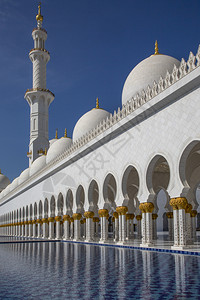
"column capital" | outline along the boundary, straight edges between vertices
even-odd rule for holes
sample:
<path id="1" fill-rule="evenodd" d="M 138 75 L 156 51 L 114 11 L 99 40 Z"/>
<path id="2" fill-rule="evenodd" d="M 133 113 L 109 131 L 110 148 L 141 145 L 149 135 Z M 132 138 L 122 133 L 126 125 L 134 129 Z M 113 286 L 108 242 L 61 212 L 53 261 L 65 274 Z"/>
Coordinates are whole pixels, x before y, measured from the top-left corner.
<path id="1" fill-rule="evenodd" d="M 107 217 L 108 215 L 108 210 L 106 209 L 100 209 L 98 212 L 99 216 L 102 217 Z"/>
<path id="2" fill-rule="evenodd" d="M 37 219 L 36 221 L 38 224 L 42 224 L 42 220 L 41 219 Z M 24 223 L 25 223 L 25 222 L 24 221 Z"/>
<path id="3" fill-rule="evenodd" d="M 68 221 L 70 221 L 70 216 L 68 215 L 63 215 L 63 222 Z"/>
<path id="4" fill-rule="evenodd" d="M 157 219 L 158 215 L 156 214 L 152 214 L 152 219 L 155 220 Z"/>
<path id="5" fill-rule="evenodd" d="M 182 209 L 186 209 L 186 207 L 188 203 L 187 199 L 184 197 L 176 197 L 178 198 L 173 198 L 170 200 L 170 204 L 173 208 L 173 210 Z"/>
<path id="6" fill-rule="evenodd" d="M 191 204 L 187 204 L 186 208 L 185 209 L 186 214 L 187 213 L 191 213 L 192 209 L 192 205 Z"/>
<path id="7" fill-rule="evenodd" d="M 99 223 L 98 222 L 100 221 L 98 217 L 93 217 L 93 222 Z"/>
<path id="8" fill-rule="evenodd" d="M 173 212 L 167 212 L 166 215 L 168 219 L 172 219 L 173 217 Z"/>
<path id="9" fill-rule="evenodd" d="M 42 221 L 43 225 L 45 223 L 48 223 L 48 218 L 43 218 Z"/>
<path id="10" fill-rule="evenodd" d="M 190 215 L 192 217 L 196 217 L 197 213 L 197 211 L 195 210 L 191 210 Z"/>
<path id="11" fill-rule="evenodd" d="M 80 220 L 82 217 L 83 216 L 79 213 L 74 213 L 73 216 L 72 216 L 74 220 Z"/>
<path id="12" fill-rule="evenodd" d="M 134 214 L 126 214 L 126 219 L 129 220 L 133 220 L 135 216 Z"/>
<path id="13" fill-rule="evenodd" d="M 85 219 L 92 218 L 94 217 L 94 212 L 90 211 L 86 211 L 84 214 L 84 216 L 87 218 Z"/>
<path id="14" fill-rule="evenodd" d="M 125 206 L 118 206 L 116 209 L 117 213 L 120 215 L 126 215 L 127 211 L 128 213 L 128 208 Z"/>
<path id="15" fill-rule="evenodd" d="M 142 219 L 142 215 L 137 215 L 136 218 L 137 221 L 140 221 Z"/>
<path id="16" fill-rule="evenodd" d="M 114 212 L 113 215 L 114 218 L 117 219 L 119 218 L 119 216 L 118 212 Z"/>
<path id="17" fill-rule="evenodd" d="M 70 219 L 70 222 L 74 223 L 72 222 L 74 222 L 74 218 L 72 216 Z"/>
<path id="18" fill-rule="evenodd" d="M 55 218 L 53 217 L 49 217 L 48 220 L 50 222 L 54 222 Z"/>
<path id="19" fill-rule="evenodd" d="M 141 213 L 152 213 L 154 208 L 154 204 L 151 202 L 144 202 L 146 203 L 142 203 L 139 205 L 139 209 L 143 212 Z"/>
<path id="20" fill-rule="evenodd" d="M 56 222 L 60 222 L 61 220 L 61 216 L 56 216 L 55 219 Z"/>

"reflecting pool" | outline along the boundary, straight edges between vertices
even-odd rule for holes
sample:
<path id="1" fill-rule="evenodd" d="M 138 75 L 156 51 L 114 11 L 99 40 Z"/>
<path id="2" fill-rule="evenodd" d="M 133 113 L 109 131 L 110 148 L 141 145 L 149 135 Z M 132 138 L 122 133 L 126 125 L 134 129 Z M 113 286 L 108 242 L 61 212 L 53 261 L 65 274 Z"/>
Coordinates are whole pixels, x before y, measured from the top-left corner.
<path id="1" fill-rule="evenodd" d="M 157 253 L 148 251 L 135 250 L 111 247 L 76 244 L 65 242 L 39 242 L 31 243 L 18 243 L 0 244 L 0 299 L 114 299 L 199 299 L 200 291 L 199 277 L 200 275 L 200 258 L 196 256 L 191 256 L 176 254 Z"/>

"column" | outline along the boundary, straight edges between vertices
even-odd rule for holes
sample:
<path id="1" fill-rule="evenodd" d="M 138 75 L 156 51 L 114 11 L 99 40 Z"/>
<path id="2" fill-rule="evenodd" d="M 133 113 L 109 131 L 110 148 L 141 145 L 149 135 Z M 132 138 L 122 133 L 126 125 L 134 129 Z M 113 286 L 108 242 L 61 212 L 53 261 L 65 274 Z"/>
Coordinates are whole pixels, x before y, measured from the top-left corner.
<path id="1" fill-rule="evenodd" d="M 119 243 L 124 243 L 126 240 L 126 213 L 128 212 L 128 208 L 125 206 L 120 206 L 116 208 L 116 210 L 119 215 Z"/>
<path id="2" fill-rule="evenodd" d="M 157 240 L 157 219 L 158 215 L 156 214 L 152 214 L 152 222 L 153 234 L 153 238 L 152 236 L 153 240 Z"/>
<path id="3" fill-rule="evenodd" d="M 38 233 L 37 231 L 38 238 L 41 238 L 42 237 L 41 232 L 41 228 L 42 220 L 41 219 L 37 219 L 36 221 L 38 225 Z"/>
<path id="4" fill-rule="evenodd" d="M 93 217 L 94 227 L 94 238 L 98 238 L 98 232 L 99 218 L 97 217 Z"/>
<path id="5" fill-rule="evenodd" d="M 36 226 L 36 220 L 32 220 L 32 225 L 33 223 L 32 227 L 33 225 L 33 238 L 36 238 L 37 237 Z"/>
<path id="6" fill-rule="evenodd" d="M 141 203 L 139 207 L 139 208 L 142 212 L 142 244 L 139 245 L 142 247 L 146 247 L 153 246 L 153 237 L 152 232 L 153 234 L 152 219 L 152 214 L 154 207 L 153 203 L 151 202 L 147 202 L 145 203 Z"/>
<path id="7" fill-rule="evenodd" d="M 22 237 L 26 236 L 25 235 L 25 221 L 20 222 L 22 223 Z"/>
<path id="8" fill-rule="evenodd" d="M 191 216 L 192 206 L 191 204 L 187 204 L 185 211 L 186 219 L 186 230 L 187 234 L 186 237 L 186 241 L 187 245 L 191 245 L 193 244 L 192 233 L 192 221 Z"/>
<path id="9" fill-rule="evenodd" d="M 188 203 L 186 198 L 182 197 L 176 197 L 178 198 L 173 198 L 170 200 L 170 204 L 173 208 L 174 229 L 174 246 L 172 246 L 172 249 L 181 249 L 185 248 L 187 243 L 186 238 L 187 238 L 186 225 L 186 221 L 185 210 L 186 208 Z"/>
<path id="10" fill-rule="evenodd" d="M 48 218 L 49 226 L 49 239 L 55 239 L 54 228 L 54 222 L 55 218 L 54 217 L 50 217 Z"/>
<path id="11" fill-rule="evenodd" d="M 168 219 L 168 230 L 169 234 L 168 237 L 169 241 L 173 241 L 174 237 L 173 226 L 173 212 L 167 212 L 166 215 Z"/>
<path id="12" fill-rule="evenodd" d="M 72 240 L 74 237 L 74 220 L 72 216 L 70 219 L 70 236 Z"/>
<path id="13" fill-rule="evenodd" d="M 70 216 L 68 215 L 63 215 L 63 222 L 64 232 L 63 237 L 66 241 L 67 240 L 70 238 L 70 230 L 69 226 Z"/>
<path id="14" fill-rule="evenodd" d="M 83 218 L 83 235 L 85 239 L 86 237 L 86 218 Z"/>
<path id="15" fill-rule="evenodd" d="M 28 220 L 24 222 L 25 224 L 25 237 L 28 237 L 29 233 L 29 229 L 28 231 L 29 227 Z"/>
<path id="16" fill-rule="evenodd" d="M 193 244 L 196 240 L 196 220 L 197 212 L 196 210 L 192 210 L 190 214 L 191 216 L 192 230 L 192 238 Z"/>
<path id="17" fill-rule="evenodd" d="M 116 211 L 115 213 L 114 211 L 113 216 L 115 220 L 114 224 L 115 228 L 115 233 L 114 240 L 115 242 L 119 240 L 119 215 Z"/>
<path id="18" fill-rule="evenodd" d="M 133 224 L 134 214 L 126 214 L 126 215 L 127 231 L 126 229 L 127 233 L 126 237 L 128 241 L 129 240 L 131 239 L 132 236 L 133 238 Z"/>
<path id="19" fill-rule="evenodd" d="M 137 238 L 140 239 L 141 239 L 142 236 L 141 231 L 141 225 L 142 215 L 138 215 L 136 216 L 137 224 Z"/>
<path id="20" fill-rule="evenodd" d="M 33 235 L 33 229 L 32 220 L 30 220 L 28 221 L 29 227 L 28 225 L 29 229 L 29 237 L 32 237 Z"/>
<path id="21" fill-rule="evenodd" d="M 88 211 L 84 213 L 84 215 L 86 219 L 86 241 L 88 242 L 93 241 L 92 230 L 93 230 L 92 226 L 93 228 L 93 222 L 94 212 Z"/>
<path id="22" fill-rule="evenodd" d="M 100 209 L 98 212 L 101 219 L 101 235 L 100 242 L 102 243 L 106 243 L 108 239 L 108 234 L 107 219 L 108 215 L 109 217 L 108 210 L 106 209 Z"/>
<path id="23" fill-rule="evenodd" d="M 43 228 L 43 238 L 48 238 L 49 234 L 48 222 L 48 218 L 43 218 L 42 220 L 43 226 L 42 224 Z"/>
<path id="24" fill-rule="evenodd" d="M 55 217 L 56 225 L 56 239 L 60 239 L 61 237 L 61 231 L 60 226 L 61 216 L 57 216 Z"/>
<path id="25" fill-rule="evenodd" d="M 79 241 L 80 239 L 80 220 L 82 217 L 83 216 L 79 213 L 75 213 L 73 214 L 74 224 L 74 239 L 75 241 Z"/>

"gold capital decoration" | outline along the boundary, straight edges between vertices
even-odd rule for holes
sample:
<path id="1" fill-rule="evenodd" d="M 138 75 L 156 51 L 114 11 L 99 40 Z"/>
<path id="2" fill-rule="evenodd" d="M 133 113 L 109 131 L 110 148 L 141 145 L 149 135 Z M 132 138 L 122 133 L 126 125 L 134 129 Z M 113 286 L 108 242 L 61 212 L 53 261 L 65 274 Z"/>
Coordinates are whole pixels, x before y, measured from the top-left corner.
<path id="1" fill-rule="evenodd" d="M 41 2 L 39 2 L 38 9 L 38 13 L 36 17 L 37 22 L 38 21 L 42 21 L 41 22 L 43 21 L 43 16 L 41 14 Z"/>
<path id="2" fill-rule="evenodd" d="M 152 214 L 152 219 L 155 220 L 157 219 L 158 215 L 156 214 Z"/>
<path id="3" fill-rule="evenodd" d="M 173 208 L 173 210 L 184 209 L 186 209 L 188 203 L 186 198 L 184 197 L 176 197 L 178 198 L 173 198 L 170 200 L 170 204 Z"/>
<path id="4" fill-rule="evenodd" d="M 112 217 L 112 222 L 115 222 L 115 217 Z"/>
<path id="5" fill-rule="evenodd" d="M 197 213 L 197 211 L 195 210 L 191 210 L 190 215 L 192 217 L 196 217 Z"/>
<path id="6" fill-rule="evenodd" d="M 143 212 L 141 213 L 152 213 L 154 208 L 154 204 L 151 202 L 144 202 L 146 203 L 142 203 L 139 205 L 139 209 Z"/>
<path id="7" fill-rule="evenodd" d="M 56 222 L 60 222 L 61 220 L 61 216 L 56 216 L 55 219 Z"/>
<path id="8" fill-rule="evenodd" d="M 42 221 L 42 223 L 48 223 L 48 218 L 43 218 Z"/>
<path id="9" fill-rule="evenodd" d="M 93 217 L 93 222 L 99 223 L 98 222 L 100 221 L 98 217 Z"/>
<path id="10" fill-rule="evenodd" d="M 70 221 L 70 216 L 68 215 L 63 215 L 63 221 Z"/>
<path id="11" fill-rule="evenodd" d="M 80 224 L 84 224 L 84 220 L 80 220 Z"/>
<path id="12" fill-rule="evenodd" d="M 93 218 L 94 216 L 94 212 L 90 211 L 86 211 L 84 214 L 85 217 L 88 218 Z"/>
<path id="13" fill-rule="evenodd" d="M 191 204 L 187 204 L 186 209 L 185 207 L 185 212 L 188 213 L 190 213 L 192 210 L 192 205 Z"/>
<path id="14" fill-rule="evenodd" d="M 100 209 L 98 212 L 99 216 L 102 217 L 107 217 L 109 214 L 107 209 Z"/>
<path id="15" fill-rule="evenodd" d="M 53 217 L 49 217 L 48 220 L 50 222 L 54 222 L 55 218 Z"/>
<path id="16" fill-rule="evenodd" d="M 36 224 L 36 220 L 32 220 L 32 224 Z M 18 224 L 21 225 L 21 224 L 22 223 Z"/>
<path id="17" fill-rule="evenodd" d="M 142 215 L 137 215 L 136 218 L 137 221 L 140 221 L 142 219 Z"/>
<path id="18" fill-rule="evenodd" d="M 114 218 L 118 219 L 119 216 L 117 212 L 114 212 L 113 215 Z"/>
<path id="19" fill-rule="evenodd" d="M 74 213 L 73 216 L 72 216 L 74 220 L 80 220 L 82 217 L 83 216 L 79 213 Z"/>
<path id="20" fill-rule="evenodd" d="M 126 212 L 128 212 L 128 208 L 125 206 L 120 206 L 116 208 L 117 213 L 120 215 L 126 215 Z"/>
<path id="21" fill-rule="evenodd" d="M 74 220 L 72 216 L 70 219 L 70 223 L 71 221 L 73 224 Z"/>
<path id="22" fill-rule="evenodd" d="M 126 219 L 129 220 L 133 220 L 135 216 L 134 214 L 126 214 Z"/>
<path id="23" fill-rule="evenodd" d="M 173 217 L 173 212 L 167 212 L 166 214 L 167 218 L 172 219 Z"/>

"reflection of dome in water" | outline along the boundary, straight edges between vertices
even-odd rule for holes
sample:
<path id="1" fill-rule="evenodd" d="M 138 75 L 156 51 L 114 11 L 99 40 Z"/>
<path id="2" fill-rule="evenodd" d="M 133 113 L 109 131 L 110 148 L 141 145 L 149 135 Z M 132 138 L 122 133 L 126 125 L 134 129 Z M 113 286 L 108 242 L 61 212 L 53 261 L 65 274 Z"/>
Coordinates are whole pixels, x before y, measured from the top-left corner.
<path id="1" fill-rule="evenodd" d="M 154 81 L 158 82 L 161 75 L 164 78 L 168 70 L 170 73 L 173 71 L 174 65 L 179 66 L 180 62 L 176 59 L 172 57 L 167 55 L 163 55 L 158 53 L 157 45 L 156 43 L 155 54 L 147 58 L 142 61 L 131 71 L 126 80 L 123 88 L 122 97 L 122 105 L 129 101 L 134 97 L 135 97 L 137 93 L 141 93 L 142 91 L 147 89 L 148 85 L 151 87 L 153 85 Z"/>
<path id="2" fill-rule="evenodd" d="M 74 128 L 73 135 L 73 141 L 76 141 L 87 133 L 88 133 L 93 129 L 102 121 L 111 115 L 110 114 L 110 113 L 103 109 L 99 108 L 98 97 L 97 99 L 97 103 L 96 108 L 93 109 L 84 114 L 77 122 Z"/>

